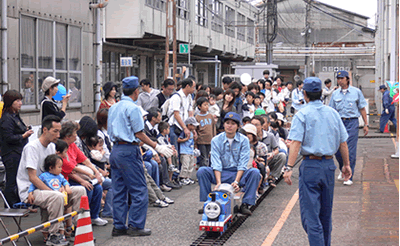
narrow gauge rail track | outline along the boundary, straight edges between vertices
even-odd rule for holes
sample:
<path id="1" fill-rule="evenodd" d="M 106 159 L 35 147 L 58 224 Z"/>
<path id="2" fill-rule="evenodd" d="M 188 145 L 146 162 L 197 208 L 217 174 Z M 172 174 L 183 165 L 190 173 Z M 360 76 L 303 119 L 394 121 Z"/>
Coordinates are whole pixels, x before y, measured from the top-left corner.
<path id="1" fill-rule="evenodd" d="M 190 245 L 193 246 L 200 246 L 219 245 L 223 245 L 234 233 L 244 222 L 249 216 L 250 215 L 245 215 L 247 216 L 236 216 L 236 220 L 234 220 L 229 228 L 221 235 L 216 237 L 211 235 L 207 235 L 206 231 Z M 275 187 L 270 186 L 260 197 L 256 202 L 257 203 L 253 206 L 249 209 L 253 212 L 258 206 L 268 195 L 274 188 Z M 283 176 L 282 176 L 277 180 L 276 184 L 277 184 L 281 181 Z"/>

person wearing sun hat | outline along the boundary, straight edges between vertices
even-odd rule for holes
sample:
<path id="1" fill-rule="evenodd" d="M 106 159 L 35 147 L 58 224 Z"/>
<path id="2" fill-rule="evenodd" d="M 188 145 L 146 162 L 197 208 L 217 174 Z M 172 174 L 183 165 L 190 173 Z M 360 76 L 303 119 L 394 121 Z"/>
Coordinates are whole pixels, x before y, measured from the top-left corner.
<path id="1" fill-rule="evenodd" d="M 287 166 L 284 170 L 284 178 L 286 183 L 292 185 L 291 176 L 294 165 L 299 153 L 303 156 L 303 160 L 299 168 L 299 198 L 302 224 L 304 229 L 308 235 L 309 245 L 330 245 L 332 225 L 332 213 L 336 166 L 332 157 L 339 149 L 343 157 L 344 165 L 342 169 L 343 174 L 348 181 L 353 172 L 350 167 L 349 156 L 346 142 L 348 135 L 345 127 L 337 111 L 323 104 L 321 99 L 322 91 L 322 84 L 320 79 L 315 77 L 310 77 L 305 79 L 304 84 L 304 95 L 307 105 L 294 115 L 291 128 L 288 139 L 292 141 L 290 146 L 289 157 Z"/>
<path id="2" fill-rule="evenodd" d="M 197 176 L 200 188 L 200 201 L 205 202 L 209 193 L 211 192 L 211 184 L 216 184 L 214 190 L 217 190 L 222 183 L 230 183 L 237 193 L 241 187 L 246 187 L 241 206 L 240 207 L 240 213 L 247 215 L 251 215 L 252 213 L 249 207 L 251 205 L 255 205 L 257 188 L 260 180 L 260 170 L 253 168 L 247 170 L 247 166 L 250 156 L 250 146 L 249 139 L 238 131 L 241 124 L 240 116 L 234 112 L 228 112 L 224 117 L 223 122 L 225 131 L 222 133 L 214 137 L 211 142 L 211 167 L 200 167 L 197 173 Z M 203 209 L 199 209 L 199 213 L 202 213 Z"/>
<path id="3" fill-rule="evenodd" d="M 48 115 L 55 115 L 61 118 L 61 119 L 65 117 L 67 105 L 70 98 L 70 95 L 63 96 L 61 110 L 58 106 L 53 98 L 56 94 L 58 90 L 58 85 L 60 81 L 59 79 L 55 79 L 54 77 L 49 76 L 43 81 L 42 86 L 42 90 L 45 94 L 45 96 L 41 102 L 41 120 L 42 120 Z"/>

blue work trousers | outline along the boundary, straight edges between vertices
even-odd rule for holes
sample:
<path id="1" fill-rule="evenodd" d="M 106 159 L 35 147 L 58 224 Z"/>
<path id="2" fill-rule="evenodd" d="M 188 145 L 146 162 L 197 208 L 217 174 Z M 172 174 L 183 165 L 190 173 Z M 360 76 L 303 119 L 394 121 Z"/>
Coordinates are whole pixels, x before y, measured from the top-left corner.
<path id="1" fill-rule="evenodd" d="M 147 215 L 148 203 L 148 193 L 142 158 L 139 146 L 126 144 L 122 145 L 116 144 L 113 148 L 110 157 L 110 161 L 112 173 L 113 204 L 113 208 L 119 208 L 113 210 L 114 227 L 117 229 L 127 229 L 126 223 L 128 212 L 128 193 L 130 194 L 131 202 L 129 210 L 128 225 L 140 229 L 144 229 Z"/>
<path id="2" fill-rule="evenodd" d="M 112 217 L 113 215 L 113 206 L 112 208 L 113 199 L 112 180 L 109 178 L 105 178 L 105 179 L 102 184 L 103 190 L 103 191 L 106 190 L 107 192 L 106 199 L 105 197 L 105 202 L 102 214 L 103 217 Z"/>
<path id="3" fill-rule="evenodd" d="M 316 160 L 304 159 L 299 169 L 300 173 L 299 178 L 299 196 L 300 206 L 302 225 L 308 236 L 310 246 L 329 246 L 331 241 L 332 221 L 332 211 L 334 190 L 335 172 L 336 167 L 334 163 L 333 159 L 328 160 L 324 159 L 320 160 Z"/>
<path id="4" fill-rule="evenodd" d="M 389 120 L 394 124 L 396 130 L 397 128 L 397 121 L 395 117 L 395 111 L 394 107 L 390 107 L 392 108 L 389 108 L 389 114 L 386 114 L 385 110 L 381 115 L 380 120 L 380 128 L 379 128 L 381 132 L 384 132 L 384 129 Z"/>
<path id="5" fill-rule="evenodd" d="M 146 168 L 148 173 L 153 179 L 159 188 L 160 182 L 160 175 L 158 163 L 154 160 L 152 158 L 149 162 L 145 161 L 144 162 Z"/>
<path id="6" fill-rule="evenodd" d="M 245 187 L 246 190 L 243 198 L 242 202 L 251 205 L 255 205 L 256 199 L 256 194 L 260 179 L 261 179 L 260 172 L 257 168 L 252 168 L 245 171 L 239 183 L 239 187 Z M 211 184 L 216 184 L 215 176 L 212 167 L 203 167 L 198 168 L 197 176 L 200 188 L 200 201 L 205 202 L 209 193 L 211 192 Z M 236 167 L 231 169 L 223 170 L 221 173 L 221 183 L 228 183 L 230 184 L 234 182 L 236 177 L 237 171 Z"/>
<path id="7" fill-rule="evenodd" d="M 359 124 L 358 119 L 352 119 L 348 120 L 343 120 L 344 125 L 347 131 L 348 135 L 347 143 L 348 147 L 349 156 L 350 162 L 350 166 L 352 171 L 352 175 L 350 179 L 351 180 L 353 180 L 355 167 L 356 163 L 357 148 L 358 138 L 358 132 Z M 341 154 L 339 149 L 335 155 L 337 160 L 339 164 L 340 171 L 342 170 L 343 164 L 343 160 Z"/>

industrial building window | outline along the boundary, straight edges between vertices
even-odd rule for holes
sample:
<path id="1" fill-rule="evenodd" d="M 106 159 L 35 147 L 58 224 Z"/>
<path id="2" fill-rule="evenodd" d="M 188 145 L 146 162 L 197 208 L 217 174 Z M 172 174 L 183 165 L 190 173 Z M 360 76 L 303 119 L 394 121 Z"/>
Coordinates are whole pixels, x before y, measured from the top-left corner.
<path id="1" fill-rule="evenodd" d="M 189 5 L 189 0 L 178 0 L 176 1 L 177 9 L 177 16 L 184 19 L 189 19 L 189 8 L 188 3 Z"/>
<path id="2" fill-rule="evenodd" d="M 196 3 L 196 7 L 195 5 L 196 11 L 196 24 L 197 24 L 204 27 L 208 27 L 207 14 L 208 10 L 207 12 L 206 0 L 197 0 Z"/>
<path id="3" fill-rule="evenodd" d="M 146 0 L 145 2 L 147 6 L 163 11 L 165 11 L 165 8 L 166 0 Z"/>
<path id="4" fill-rule="evenodd" d="M 255 28 L 255 24 L 253 20 L 249 19 L 247 19 L 247 42 L 251 44 L 254 44 L 254 38 Z"/>
<path id="5" fill-rule="evenodd" d="M 235 10 L 227 6 L 225 8 L 225 17 L 226 21 L 225 26 L 225 34 L 231 37 L 235 37 L 235 26 L 234 28 L 235 22 Z"/>
<path id="6" fill-rule="evenodd" d="M 212 30 L 217 31 L 215 32 L 223 33 L 223 4 L 218 0 L 213 0 L 212 5 L 212 21 L 211 19 Z"/>
<path id="7" fill-rule="evenodd" d="M 239 13 L 238 14 L 238 18 L 236 23 L 237 29 L 237 39 L 243 41 L 247 41 L 245 40 L 246 30 L 246 17 L 243 15 Z"/>
<path id="8" fill-rule="evenodd" d="M 81 28 L 74 26 L 26 16 L 21 16 L 20 21 L 20 65 L 21 69 L 20 84 L 20 90 L 23 96 L 23 110 L 30 110 L 39 108 L 45 92 L 41 88 L 43 82 L 46 77 L 51 76 L 60 79 L 60 84 L 64 85 L 71 96 L 69 102 L 69 106 L 81 106 L 81 51 L 82 41 Z"/>

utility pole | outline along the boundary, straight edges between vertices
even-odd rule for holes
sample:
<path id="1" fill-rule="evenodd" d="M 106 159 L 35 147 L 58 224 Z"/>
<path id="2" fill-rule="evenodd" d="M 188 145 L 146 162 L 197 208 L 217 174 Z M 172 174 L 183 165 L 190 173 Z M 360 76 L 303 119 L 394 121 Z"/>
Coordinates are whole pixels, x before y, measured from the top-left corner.
<path id="1" fill-rule="evenodd" d="M 266 43 L 266 63 L 271 64 L 273 60 L 273 42 L 275 39 L 277 35 L 277 29 L 278 25 L 277 18 L 277 0 L 268 0 L 267 5 L 267 16 L 265 19 L 265 11 L 264 14 L 264 36 Z M 265 25 L 266 27 L 266 36 L 265 33 Z"/>
<path id="2" fill-rule="evenodd" d="M 173 58 L 172 57 L 173 66 L 173 79 L 176 83 L 177 58 L 177 50 L 176 29 L 176 1 L 174 0 L 167 0 L 166 5 L 166 26 L 165 47 L 165 53 L 164 74 L 164 79 L 168 79 L 167 78 L 169 74 L 169 56 L 172 52 Z M 173 45 L 173 49 L 171 53 L 169 43 L 170 42 L 169 37 L 169 31 L 172 30 Z M 172 5 L 172 16 L 170 16 L 169 9 L 171 3 Z M 170 24 L 171 22 L 171 17 L 172 19 L 172 24 Z"/>
<path id="3" fill-rule="evenodd" d="M 309 46 L 308 45 L 309 40 L 310 24 L 310 16 L 309 16 L 311 9 L 311 1 L 309 0 L 307 0 L 306 8 L 305 23 L 305 44 L 306 50 Z M 309 67 L 308 60 L 308 54 L 306 54 L 305 57 L 305 77 L 308 77 L 308 65 Z"/>

